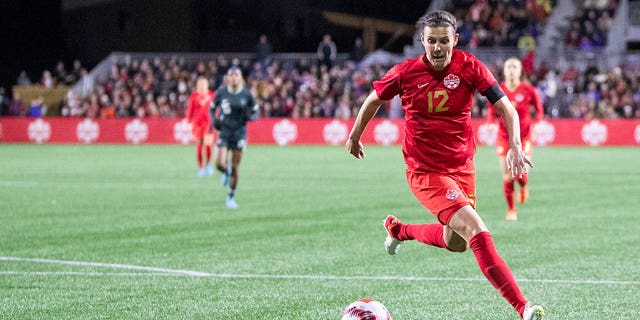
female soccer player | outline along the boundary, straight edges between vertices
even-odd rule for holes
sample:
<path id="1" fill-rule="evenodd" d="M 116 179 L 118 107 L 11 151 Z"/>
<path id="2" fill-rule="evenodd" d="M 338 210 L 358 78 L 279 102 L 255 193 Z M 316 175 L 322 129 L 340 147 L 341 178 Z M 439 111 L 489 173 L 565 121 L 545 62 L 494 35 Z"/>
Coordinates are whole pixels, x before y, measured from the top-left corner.
<path id="1" fill-rule="evenodd" d="M 531 106 L 535 107 L 537 121 L 544 119 L 544 109 L 534 86 L 523 81 L 522 65 L 521 61 L 516 58 L 511 58 L 506 60 L 503 67 L 504 81 L 499 85 L 514 106 L 518 114 L 520 130 L 520 136 L 526 156 L 530 159 L 532 154 L 531 133 Z M 527 173 L 514 177 L 507 168 L 506 155 L 509 148 L 509 138 L 507 129 L 503 121 L 499 121 L 499 129 L 496 144 L 496 150 L 499 160 L 500 166 L 503 172 L 503 188 L 504 194 L 508 208 L 506 219 L 513 221 L 517 220 L 518 218 L 514 201 L 514 179 L 517 181 L 520 187 L 518 195 L 518 200 L 521 204 L 527 201 L 529 193 L 526 187 L 528 180 L 528 175 Z M 494 107 L 489 103 L 488 116 L 488 121 L 493 123 L 494 115 Z"/>
<path id="2" fill-rule="evenodd" d="M 405 113 L 405 137 L 402 148 L 407 169 L 406 174 L 411 190 L 424 207 L 433 213 L 440 223 L 428 224 L 404 224 L 391 214 L 384 221 L 387 236 L 385 247 L 389 254 L 395 254 L 402 241 L 415 239 L 423 243 L 456 252 L 465 251 L 467 244 L 473 252 L 481 270 L 488 280 L 525 320 L 542 319 L 545 313 L 541 307 L 530 304 L 523 295 L 510 269 L 497 252 L 491 234 L 476 211 L 475 169 L 473 157 L 476 149 L 471 124 L 471 107 L 473 94 L 477 90 L 493 103 L 498 113 L 502 115 L 510 138 L 506 162 L 512 174 L 516 177 L 527 172 L 527 165 L 531 166 L 531 162 L 522 151 L 517 113 L 486 66 L 470 53 L 452 49 L 458 42 L 455 17 L 448 12 L 436 11 L 427 14 L 419 19 L 418 24 L 425 53 L 419 57 L 406 60 L 390 69 L 380 80 L 373 83 L 374 88 L 361 107 L 346 144 L 349 152 L 357 158 L 365 158 L 365 153 L 360 138 L 367 124 L 376 113 L 381 104 L 399 94 L 402 100 Z"/>
<path id="3" fill-rule="evenodd" d="M 229 185 L 230 189 L 226 202 L 227 207 L 233 209 L 237 208 L 237 203 L 235 199 L 235 190 L 237 186 L 239 175 L 239 167 L 246 141 L 246 123 L 250 120 L 257 118 L 258 110 L 258 106 L 250 91 L 244 87 L 244 80 L 240 68 L 236 66 L 231 66 L 226 74 L 226 85 L 216 90 L 214 99 L 210 109 L 211 117 L 214 119 L 212 127 L 219 130 L 218 139 L 216 145 L 218 149 L 215 156 L 216 167 L 222 174 L 221 182 L 224 186 Z M 227 166 L 228 158 L 228 151 L 231 151 L 231 165 Z"/>
<path id="4" fill-rule="evenodd" d="M 198 168 L 198 176 L 203 176 L 206 174 L 212 176 L 214 172 L 213 168 L 210 162 L 211 156 L 211 142 L 213 137 L 209 136 L 208 132 L 210 125 L 210 120 L 209 107 L 214 97 L 214 93 L 209 90 L 209 83 L 207 79 L 203 77 L 198 77 L 196 84 L 196 91 L 191 94 L 188 101 L 188 105 L 185 116 L 187 121 L 192 125 L 192 133 L 196 141 L 196 152 Z"/>

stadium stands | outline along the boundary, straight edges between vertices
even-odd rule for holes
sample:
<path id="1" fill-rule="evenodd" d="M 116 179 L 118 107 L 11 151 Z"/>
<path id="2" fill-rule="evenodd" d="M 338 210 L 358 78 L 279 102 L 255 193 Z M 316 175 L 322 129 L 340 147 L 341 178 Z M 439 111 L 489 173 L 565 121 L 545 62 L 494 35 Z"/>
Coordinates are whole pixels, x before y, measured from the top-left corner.
<path id="1" fill-rule="evenodd" d="M 261 117 L 286 117 L 299 118 L 326 117 L 349 118 L 354 116 L 371 87 L 371 82 L 383 75 L 390 65 L 364 64 L 348 59 L 348 53 L 341 53 L 337 63 L 330 70 L 319 64 L 314 54 L 286 54 L 274 53 L 268 65 L 263 65 L 250 53 L 240 54 L 185 54 L 175 55 L 147 54 L 122 54 L 106 59 L 102 65 L 104 77 L 98 76 L 95 82 L 87 81 L 86 72 L 78 60 L 69 71 L 61 62 L 54 68 L 50 80 L 45 77 L 39 81 L 40 85 L 73 84 L 89 83 L 80 91 L 74 90 L 67 95 L 59 106 L 49 106 L 50 114 L 98 118 L 147 117 L 183 117 L 187 100 L 198 76 L 209 77 L 212 90 L 222 85 L 224 72 L 231 65 L 240 65 L 249 86 L 261 105 Z M 547 60 L 533 64 L 528 78 L 539 90 L 549 117 L 606 118 L 640 118 L 640 70 L 627 65 L 609 67 L 596 63 L 563 63 L 549 64 Z M 555 1 L 478 1 L 456 0 L 453 4 L 459 21 L 460 47 L 471 50 L 487 63 L 495 74 L 499 76 L 503 60 L 512 54 L 509 48 L 515 48 L 515 55 L 521 55 L 529 49 L 525 40 L 538 38 L 549 16 L 553 13 Z M 606 44 L 606 35 L 614 17 L 617 1 L 586 1 L 580 1 L 574 16 L 564 32 L 567 49 L 584 52 Z M 474 102 L 473 116 L 483 118 L 485 107 L 481 98 Z M 26 112 L 9 111 L 7 102 L 3 114 L 26 116 Z M 398 112 L 390 112 L 388 105 L 378 116 L 399 116 Z"/>

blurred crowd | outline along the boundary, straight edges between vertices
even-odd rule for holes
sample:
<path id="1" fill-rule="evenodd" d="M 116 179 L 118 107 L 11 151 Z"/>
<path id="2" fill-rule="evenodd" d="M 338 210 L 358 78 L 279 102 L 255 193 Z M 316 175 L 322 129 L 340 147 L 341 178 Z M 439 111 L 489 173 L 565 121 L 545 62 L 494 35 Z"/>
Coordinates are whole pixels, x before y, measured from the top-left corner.
<path id="1" fill-rule="evenodd" d="M 607 34 L 612 24 L 614 15 L 618 5 L 618 0 L 612 0 L 606 1 L 598 0 L 587 0 L 571 20 L 569 28 L 566 32 L 564 41 L 567 47 L 584 51 L 592 51 L 596 48 L 605 46 Z"/>
<path id="2" fill-rule="evenodd" d="M 542 31 L 545 22 L 556 2 L 549 0 L 455 0 L 449 3 L 450 11 L 454 13 L 458 21 L 459 46 L 467 46 L 471 49 L 480 47 L 499 46 L 522 46 L 524 41 L 537 38 Z"/>
<path id="3" fill-rule="evenodd" d="M 108 76 L 95 84 L 92 92 L 85 98 L 77 97 L 70 92 L 60 105 L 47 107 L 57 108 L 61 116 L 98 118 L 151 117 L 183 117 L 189 97 L 199 76 L 208 77 L 212 91 L 224 84 L 224 75 L 231 64 L 242 68 L 247 86 L 258 100 L 261 117 L 312 118 L 316 117 L 353 118 L 371 89 L 373 81 L 380 78 L 390 66 L 360 63 L 364 53 L 361 40 L 357 39 L 353 47 L 343 51 L 352 53 L 347 61 L 336 62 L 337 48 L 330 35 L 325 35 L 318 45 L 317 56 L 307 56 L 292 60 L 280 60 L 272 57 L 272 48 L 266 35 L 261 35 L 254 49 L 255 55 L 251 58 L 241 58 L 218 55 L 207 60 L 188 62 L 182 57 L 134 59 L 112 66 Z M 640 69 L 625 65 L 603 71 L 593 64 L 585 68 L 569 64 L 561 67 L 550 67 L 542 63 L 527 75 L 528 81 L 537 87 L 549 117 L 598 118 L 640 118 Z M 523 38 L 536 38 L 555 3 L 551 1 L 484 0 L 478 1 L 456 0 L 454 12 L 459 20 L 460 46 L 467 48 L 487 46 L 521 46 Z M 607 43 L 603 38 L 610 25 L 618 1 L 597 1 L 585 0 L 585 6 L 572 21 L 567 36 L 567 43 L 581 50 Z M 81 80 L 88 73 L 79 60 L 75 60 L 69 69 L 61 61 L 51 71 L 45 71 L 35 84 L 42 86 L 71 85 Z M 9 100 L 4 89 L 0 88 L 0 110 L 3 115 L 20 116 L 33 116 L 18 95 Z M 393 99 L 380 109 L 378 117 L 402 117 L 399 99 Z M 479 96 L 474 102 L 472 113 L 473 117 L 484 117 L 486 113 L 485 101 Z M 500 80 L 502 70 L 502 61 L 484 61 Z M 16 82 L 18 86 L 33 84 L 25 73 L 21 73 Z"/>

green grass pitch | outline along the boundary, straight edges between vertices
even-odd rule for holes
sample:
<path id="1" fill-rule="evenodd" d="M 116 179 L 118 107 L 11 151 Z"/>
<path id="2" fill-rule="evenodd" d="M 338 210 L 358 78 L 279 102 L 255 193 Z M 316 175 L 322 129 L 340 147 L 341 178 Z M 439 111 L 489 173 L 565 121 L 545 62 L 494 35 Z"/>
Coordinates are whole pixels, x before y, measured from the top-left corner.
<path id="1" fill-rule="evenodd" d="M 453 253 L 412 242 L 405 243 L 396 257 L 384 253 L 382 219 L 391 212 L 407 223 L 435 222 L 413 197 L 405 181 L 403 160 L 399 147 L 366 146 L 367 159 L 352 159 L 343 147 L 299 146 L 250 146 L 245 153 L 237 195 L 239 210 L 225 208 L 226 189 L 219 184 L 220 176 L 196 178 L 194 146 L 38 145 L 4 145 L 0 146 L 0 319 L 339 319 L 342 309 L 353 301 L 367 296 L 385 303 L 395 320 L 421 319 L 517 319 L 517 315 L 482 276 L 471 252 Z M 478 211 L 493 234 L 498 250 L 511 268 L 527 298 L 546 307 L 547 319 L 639 319 L 640 311 L 640 148 L 580 148 L 536 147 L 530 177 L 530 202 L 518 206 L 519 222 L 504 221 L 506 211 L 497 159 L 492 148 L 482 147 L 477 154 Z"/>

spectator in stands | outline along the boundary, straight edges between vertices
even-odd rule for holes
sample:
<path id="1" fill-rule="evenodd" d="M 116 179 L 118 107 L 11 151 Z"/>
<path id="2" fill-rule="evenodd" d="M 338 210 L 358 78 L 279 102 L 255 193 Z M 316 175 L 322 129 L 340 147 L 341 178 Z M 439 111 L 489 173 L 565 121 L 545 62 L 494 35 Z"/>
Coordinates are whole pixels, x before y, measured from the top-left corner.
<path id="1" fill-rule="evenodd" d="M 39 83 L 42 86 L 46 88 L 53 88 L 56 84 L 55 80 L 52 75 L 50 71 L 46 70 L 44 70 L 42 74 L 42 76 Z"/>
<path id="2" fill-rule="evenodd" d="M 24 116 L 25 114 L 24 102 L 22 101 L 20 92 L 14 90 L 13 97 L 9 103 L 8 109 L 9 113 L 9 116 Z"/>
<path id="3" fill-rule="evenodd" d="M 67 85 L 71 84 L 67 82 L 67 73 L 65 69 L 64 62 L 62 61 L 58 61 L 54 69 L 53 74 L 55 78 L 57 83 Z"/>
<path id="4" fill-rule="evenodd" d="M 265 34 L 261 34 L 258 42 L 256 46 L 256 61 L 260 63 L 263 68 L 270 64 L 272 52 L 273 51 L 272 46 Z"/>
<path id="5" fill-rule="evenodd" d="M 338 119 L 348 119 L 352 117 L 351 110 L 351 102 L 348 97 L 349 96 L 343 96 L 340 100 L 335 111 L 335 118 Z"/>
<path id="6" fill-rule="evenodd" d="M 71 72 L 71 77 L 69 81 L 72 83 L 74 83 L 81 78 L 82 75 L 81 74 L 82 64 L 79 59 L 75 59 L 73 62 L 73 68 Z"/>
<path id="7" fill-rule="evenodd" d="M 337 55 L 337 49 L 335 44 L 332 40 L 330 34 L 324 34 L 322 41 L 318 45 L 317 51 L 317 55 L 321 65 L 327 66 L 327 69 L 331 69 L 336 59 Z"/>
<path id="8" fill-rule="evenodd" d="M 6 95 L 6 90 L 4 87 L 0 87 L 0 116 L 8 115 L 9 112 L 8 107 L 9 103 L 9 99 Z"/>
<path id="9" fill-rule="evenodd" d="M 31 100 L 31 102 L 29 110 L 29 117 L 35 118 L 39 118 L 43 116 L 46 112 L 46 106 L 44 106 L 43 102 L 44 100 L 42 96 L 39 96 L 38 98 Z"/>
<path id="10" fill-rule="evenodd" d="M 28 86 L 32 85 L 32 83 L 30 79 L 25 70 L 22 70 L 16 80 L 16 84 L 19 86 Z"/>
<path id="11" fill-rule="evenodd" d="M 164 70 L 162 79 L 158 84 L 157 89 L 154 91 L 155 95 L 166 95 L 170 92 L 174 91 L 177 87 L 177 83 L 175 79 L 174 80 L 174 76 L 170 70 Z"/>
<path id="12" fill-rule="evenodd" d="M 357 63 L 358 63 L 365 57 L 366 53 L 366 51 L 364 47 L 362 38 L 358 37 L 354 40 L 354 45 L 352 51 L 350 55 L 350 59 Z"/>

